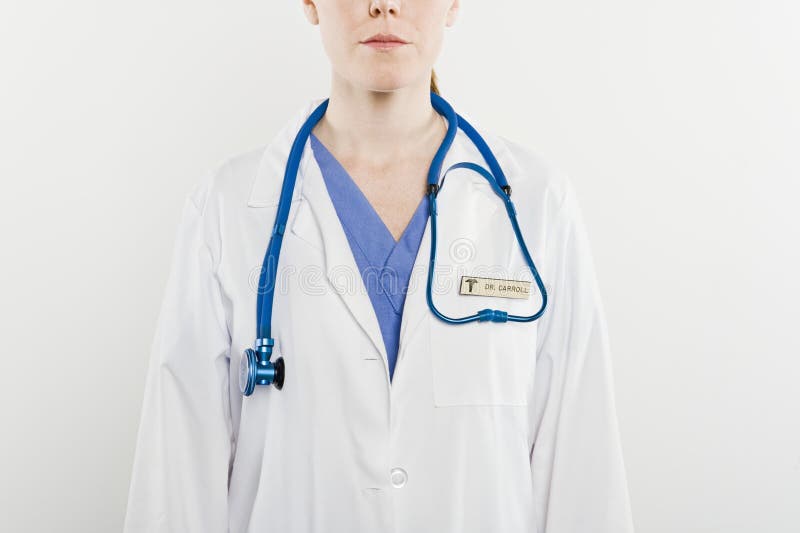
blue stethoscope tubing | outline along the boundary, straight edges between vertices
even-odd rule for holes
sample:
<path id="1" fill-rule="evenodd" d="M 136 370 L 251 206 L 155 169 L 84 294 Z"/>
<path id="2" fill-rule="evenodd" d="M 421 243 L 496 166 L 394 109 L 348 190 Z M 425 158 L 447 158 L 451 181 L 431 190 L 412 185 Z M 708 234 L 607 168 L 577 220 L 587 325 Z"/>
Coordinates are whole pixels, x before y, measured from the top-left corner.
<path id="1" fill-rule="evenodd" d="M 526 245 L 518 224 L 515 207 L 510 198 L 511 190 L 504 173 L 493 153 L 480 134 L 439 95 L 431 91 L 430 95 L 433 108 L 448 120 L 448 129 L 444 139 L 433 159 L 428 173 L 427 188 L 431 226 L 431 246 L 427 286 L 427 302 L 434 315 L 448 324 L 461 324 L 474 321 L 505 322 L 509 321 L 530 322 L 541 317 L 547 305 L 547 294 L 542 280 Z M 495 193 L 503 202 L 520 248 L 542 296 L 540 308 L 536 313 L 528 316 L 509 314 L 501 310 L 483 309 L 469 316 L 455 318 L 444 315 L 436 307 L 432 298 L 432 290 L 437 241 L 436 220 L 437 213 L 436 198 L 444 183 L 444 179 L 449 172 L 461 168 L 473 170 L 486 179 Z M 309 116 L 296 135 L 288 157 L 275 221 L 260 273 L 257 295 L 257 336 L 254 349 L 246 349 L 240 365 L 240 387 L 244 395 L 249 396 L 257 385 L 274 384 L 278 389 L 282 388 L 285 370 L 282 356 L 272 364 L 270 360 L 274 343 L 271 333 L 271 321 L 278 261 L 302 154 L 311 131 L 327 110 L 329 99 L 325 99 Z M 488 165 L 490 171 L 474 163 L 468 162 L 457 163 L 449 167 L 439 182 L 439 176 L 444 159 L 454 140 L 459 126 L 472 141 Z"/>

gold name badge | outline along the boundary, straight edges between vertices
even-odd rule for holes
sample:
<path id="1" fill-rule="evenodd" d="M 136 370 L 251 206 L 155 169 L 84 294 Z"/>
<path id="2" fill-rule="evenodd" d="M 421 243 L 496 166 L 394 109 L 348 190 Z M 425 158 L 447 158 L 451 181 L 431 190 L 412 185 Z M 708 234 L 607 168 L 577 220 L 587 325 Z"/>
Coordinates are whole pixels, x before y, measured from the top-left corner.
<path id="1" fill-rule="evenodd" d="M 471 276 L 462 276 L 459 293 L 463 295 L 490 296 L 525 299 L 529 298 L 531 281 L 522 281 L 502 279 L 487 278 Z"/>

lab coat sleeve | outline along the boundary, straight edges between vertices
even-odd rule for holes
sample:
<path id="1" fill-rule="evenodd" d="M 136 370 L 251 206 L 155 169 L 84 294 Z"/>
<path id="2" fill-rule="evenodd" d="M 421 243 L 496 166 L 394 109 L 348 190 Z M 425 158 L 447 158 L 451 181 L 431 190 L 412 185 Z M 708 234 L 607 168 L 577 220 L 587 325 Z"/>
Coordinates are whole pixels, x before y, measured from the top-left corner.
<path id="1" fill-rule="evenodd" d="M 548 307 L 539 324 L 534 393 L 531 415 L 533 420 L 534 436 L 530 459 L 537 533 L 628 533 L 634 531 L 616 412 L 611 357 L 605 319 L 586 231 L 571 182 L 564 177 L 564 193 L 547 233 L 545 248 L 546 270 L 543 274 L 549 297 Z"/>
<path id="2" fill-rule="evenodd" d="M 209 223 L 204 216 L 203 193 L 196 190 L 185 199 L 173 252 L 171 267 L 152 344 L 124 527 L 124 533 L 188 532 L 195 533 L 223 533 L 228 531 L 227 495 L 233 443 L 228 387 L 230 339 L 221 298 L 221 289 L 215 274 L 214 256 L 205 236 Z"/>

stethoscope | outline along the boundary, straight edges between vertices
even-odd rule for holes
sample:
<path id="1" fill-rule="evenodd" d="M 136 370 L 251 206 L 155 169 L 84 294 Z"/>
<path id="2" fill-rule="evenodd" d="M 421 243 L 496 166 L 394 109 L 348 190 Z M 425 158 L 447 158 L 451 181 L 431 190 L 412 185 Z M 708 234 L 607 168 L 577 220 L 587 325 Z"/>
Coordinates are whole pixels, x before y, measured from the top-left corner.
<path id="1" fill-rule="evenodd" d="M 431 225 L 431 246 L 427 285 L 427 303 L 435 316 L 447 323 L 456 325 L 476 321 L 506 322 L 510 321 L 531 322 L 541 317 L 547 304 L 547 293 L 518 225 L 515 208 L 510 198 L 511 188 L 496 158 L 480 134 L 439 95 L 431 91 L 431 102 L 434 109 L 448 120 L 448 131 L 433 159 L 428 173 L 427 192 Z M 436 307 L 432 299 L 432 289 L 436 250 L 436 198 L 443 185 L 447 173 L 458 168 L 465 168 L 475 171 L 487 180 L 495 193 L 503 202 L 520 248 L 542 296 L 541 308 L 533 315 L 525 316 L 510 314 L 501 310 L 483 309 L 469 316 L 455 318 L 444 315 Z M 241 360 L 239 373 L 240 389 L 245 396 L 251 395 L 257 385 L 266 386 L 271 384 L 282 390 L 285 374 L 285 364 L 282 356 L 274 362 L 270 361 L 275 341 L 271 336 L 271 319 L 278 260 L 299 166 L 308 137 L 327 109 L 330 99 L 326 99 L 312 112 L 298 132 L 292 145 L 286 166 L 275 222 L 260 273 L 257 300 L 257 334 L 254 347 L 246 349 Z M 457 163 L 447 168 L 440 183 L 438 177 L 446 154 L 453 142 L 459 127 L 463 130 L 480 152 L 492 172 L 472 162 Z M 267 284 L 268 277 L 272 282 Z"/>

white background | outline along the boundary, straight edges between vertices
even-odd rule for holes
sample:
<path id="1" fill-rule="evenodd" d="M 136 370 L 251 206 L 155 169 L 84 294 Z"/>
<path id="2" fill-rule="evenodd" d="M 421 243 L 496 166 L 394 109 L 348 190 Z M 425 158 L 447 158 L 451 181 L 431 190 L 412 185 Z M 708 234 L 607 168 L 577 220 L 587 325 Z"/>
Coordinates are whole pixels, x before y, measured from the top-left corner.
<path id="1" fill-rule="evenodd" d="M 572 176 L 585 214 L 609 321 L 619 417 L 636 527 L 639 533 L 800 532 L 800 224 L 798 214 L 800 167 L 800 6 L 793 0 L 574 0 L 546 2 L 464 0 L 459 22 L 449 30 L 437 67 L 443 96 L 482 126 L 530 147 Z M 181 2 L 49 1 L 0 3 L 0 208 L 2 263 L 0 390 L 0 531 L 107 533 L 121 530 L 149 351 L 183 198 L 203 173 L 230 155 L 264 144 L 307 99 L 327 96 L 330 69 L 317 32 L 303 17 L 299 1 Z"/>

